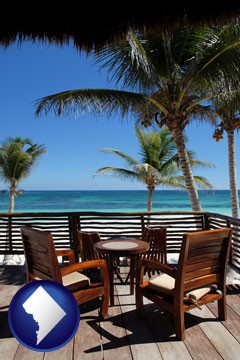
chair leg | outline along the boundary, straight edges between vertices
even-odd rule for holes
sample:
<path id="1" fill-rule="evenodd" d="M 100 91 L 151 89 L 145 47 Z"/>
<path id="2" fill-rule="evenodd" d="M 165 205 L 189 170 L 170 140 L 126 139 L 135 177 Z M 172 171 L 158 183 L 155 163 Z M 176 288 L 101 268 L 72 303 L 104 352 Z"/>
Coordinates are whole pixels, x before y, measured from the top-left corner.
<path id="1" fill-rule="evenodd" d="M 142 318 L 144 318 L 143 303 L 143 296 L 141 290 L 142 289 L 136 289 L 136 307 L 137 315 Z"/>
<path id="2" fill-rule="evenodd" d="M 223 321 L 227 319 L 226 302 L 226 298 L 224 295 L 222 298 L 218 300 L 218 316 L 221 321 Z"/>
<path id="3" fill-rule="evenodd" d="M 109 297 L 103 295 L 101 300 L 100 311 L 100 319 L 102 319 L 102 320 L 108 317 L 108 309 L 109 301 Z"/>
<path id="4" fill-rule="evenodd" d="M 178 309 L 175 311 L 174 318 L 174 323 L 177 340 L 178 339 L 183 341 L 185 338 L 185 332 L 184 315 L 184 311 L 180 310 L 182 309 Z"/>

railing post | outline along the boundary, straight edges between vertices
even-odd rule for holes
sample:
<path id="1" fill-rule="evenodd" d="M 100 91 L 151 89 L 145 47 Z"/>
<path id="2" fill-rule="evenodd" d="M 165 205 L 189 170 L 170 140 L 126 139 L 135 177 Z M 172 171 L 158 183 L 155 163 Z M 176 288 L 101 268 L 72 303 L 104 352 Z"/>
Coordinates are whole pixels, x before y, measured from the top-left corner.
<path id="1" fill-rule="evenodd" d="M 232 265 L 233 253 L 233 245 L 231 241 L 230 251 L 229 258 L 230 265 L 231 263 Z M 226 223 L 227 227 L 232 228 L 231 223 L 228 219 L 227 221 L 227 225 Z"/>
<path id="2" fill-rule="evenodd" d="M 78 236 L 77 232 L 79 223 L 79 215 L 75 214 L 77 215 L 71 215 L 69 218 L 69 230 L 70 242 L 70 246 L 73 250 L 75 255 L 75 258 L 78 263 L 79 259 L 79 249 Z"/>
<path id="3" fill-rule="evenodd" d="M 209 226 L 209 220 L 207 214 L 203 214 L 203 230 L 209 230 L 210 229 Z"/>
<path id="4" fill-rule="evenodd" d="M 10 214 L 9 213 L 8 229 L 8 233 L 9 249 L 9 253 L 11 253 L 13 248 L 12 243 L 12 215 Z M 6 238 L 6 242 L 7 244 L 7 240 Z"/>
<path id="5" fill-rule="evenodd" d="M 142 237 L 143 235 L 144 229 L 145 227 L 144 216 L 142 213 L 140 216 L 141 221 L 141 225 Z"/>

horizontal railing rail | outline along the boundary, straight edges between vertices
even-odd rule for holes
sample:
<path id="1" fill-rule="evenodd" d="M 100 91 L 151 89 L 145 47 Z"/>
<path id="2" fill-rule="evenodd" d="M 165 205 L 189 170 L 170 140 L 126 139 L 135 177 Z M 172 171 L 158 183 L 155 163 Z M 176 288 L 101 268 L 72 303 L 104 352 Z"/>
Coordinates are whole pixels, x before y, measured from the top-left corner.
<path id="1" fill-rule="evenodd" d="M 27 225 L 41 229 L 51 231 L 56 248 L 73 248 L 77 259 L 80 256 L 77 235 L 77 230 L 88 231 L 97 231 L 103 240 L 109 238 L 113 238 L 119 236 L 126 238 L 131 237 L 141 237 L 145 226 L 164 226 L 167 230 L 167 252 L 170 254 L 179 254 L 183 233 L 193 231 L 223 227 L 231 227 L 233 230 L 233 236 L 231 256 L 231 261 L 240 271 L 240 219 L 235 219 L 229 216 L 217 213 L 184 211 L 162 211 L 160 212 L 75 212 L 57 212 L 53 213 L 49 212 L 33 213 L 0 213 L 0 255 L 11 254 L 24 254 L 23 249 L 20 231 L 21 226 Z"/>

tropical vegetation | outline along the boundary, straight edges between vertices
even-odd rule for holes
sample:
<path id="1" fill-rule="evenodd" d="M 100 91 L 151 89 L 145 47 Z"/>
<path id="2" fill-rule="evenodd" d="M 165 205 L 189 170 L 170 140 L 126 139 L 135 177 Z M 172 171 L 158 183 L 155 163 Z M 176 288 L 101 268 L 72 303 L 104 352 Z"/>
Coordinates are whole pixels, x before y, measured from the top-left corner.
<path id="1" fill-rule="evenodd" d="M 116 86 L 121 85 L 122 90 L 110 89 L 81 89 L 66 91 L 39 99 L 36 104 L 36 114 L 47 113 L 52 109 L 57 115 L 73 113 L 77 114 L 90 112 L 112 116 L 118 111 L 123 119 L 127 114 L 134 115 L 136 120 L 147 127 L 156 122 L 159 127 L 166 125 L 174 137 L 179 158 L 179 162 L 193 210 L 202 210 L 188 155 L 184 138 L 185 127 L 192 121 L 208 121 L 216 125 L 218 118 L 214 104 L 214 100 L 219 96 L 221 92 L 230 97 L 232 92 L 236 92 L 239 86 L 240 66 L 240 27 L 238 23 L 230 22 L 223 26 L 194 27 L 184 26 L 164 31 L 160 33 L 144 34 L 129 31 L 127 38 L 107 45 L 96 55 L 96 63 L 100 65 L 100 69 L 106 68 L 111 80 Z"/>
<path id="2" fill-rule="evenodd" d="M 23 192 L 23 190 L 18 189 L 18 186 L 21 181 L 30 175 L 31 170 L 41 156 L 46 153 L 46 149 L 43 145 L 39 144 L 33 143 L 31 139 L 27 138 L 15 137 L 8 137 L 2 144 L 0 148 L 0 179 L 4 182 L 10 184 L 8 189 L 10 198 L 9 205 L 9 212 L 14 212 L 14 201 L 15 197 Z"/>
<path id="3" fill-rule="evenodd" d="M 111 173 L 125 179 L 137 180 L 145 184 L 148 191 L 148 203 L 147 210 L 152 211 L 152 203 L 153 193 L 157 186 L 162 186 L 180 189 L 186 189 L 185 181 L 179 165 L 179 157 L 176 150 L 176 146 L 172 135 L 168 128 L 164 127 L 159 132 L 149 131 L 147 132 L 142 130 L 137 126 L 135 126 L 135 130 L 139 145 L 139 153 L 141 157 L 140 161 L 125 153 L 116 149 L 108 148 L 99 149 L 107 153 L 111 153 L 123 159 L 129 167 L 123 168 L 108 166 L 98 169 L 94 175 L 105 173 Z M 191 168 L 206 167 L 212 167 L 214 165 L 206 161 L 196 159 L 194 152 L 188 150 L 188 155 Z M 213 189 L 212 185 L 203 176 L 194 176 L 194 180 L 199 188 L 206 189 Z"/>
<path id="4" fill-rule="evenodd" d="M 218 105 L 218 111 L 221 122 L 217 126 L 213 135 L 213 137 L 217 142 L 223 139 L 223 134 L 225 131 L 227 135 L 228 151 L 228 160 L 229 182 L 230 194 L 231 202 L 232 216 L 238 219 L 239 215 L 239 202 L 238 189 L 237 174 L 236 161 L 235 138 L 235 131 L 238 131 L 240 128 L 240 115 L 239 111 L 235 111 L 233 103 L 230 105 L 222 102 L 222 103 Z"/>

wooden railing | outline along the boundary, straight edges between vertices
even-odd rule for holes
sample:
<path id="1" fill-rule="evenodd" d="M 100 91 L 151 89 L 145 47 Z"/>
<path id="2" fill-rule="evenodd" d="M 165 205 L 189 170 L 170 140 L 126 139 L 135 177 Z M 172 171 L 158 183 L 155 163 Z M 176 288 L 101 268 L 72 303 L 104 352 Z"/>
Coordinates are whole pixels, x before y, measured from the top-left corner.
<path id="1" fill-rule="evenodd" d="M 181 244 L 182 236 L 184 232 L 218 228 L 228 226 L 233 228 L 233 237 L 231 257 L 231 263 L 240 270 L 240 219 L 236 219 L 222 214 L 205 212 L 190 212 L 162 211 L 160 212 L 120 212 L 116 213 L 104 212 L 68 212 L 46 213 L 0 213 L 0 254 L 23 254 L 23 249 L 21 240 L 20 229 L 21 225 L 28 225 L 42 229 L 49 230 L 53 235 L 56 248 L 72 248 L 77 258 L 79 257 L 79 249 L 77 237 L 77 230 L 80 229 L 84 231 L 98 231 L 102 239 L 118 236 L 127 237 L 141 237 L 145 226 L 165 226 L 167 229 L 167 250 L 169 254 L 175 253 L 179 253 Z"/>

